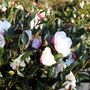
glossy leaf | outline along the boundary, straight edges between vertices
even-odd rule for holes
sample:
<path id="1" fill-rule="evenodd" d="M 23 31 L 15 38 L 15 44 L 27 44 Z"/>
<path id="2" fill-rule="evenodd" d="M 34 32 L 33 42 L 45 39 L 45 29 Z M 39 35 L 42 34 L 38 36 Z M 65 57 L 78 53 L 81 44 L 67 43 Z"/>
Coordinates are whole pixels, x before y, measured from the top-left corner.
<path id="1" fill-rule="evenodd" d="M 26 32 L 23 32 L 20 38 L 21 39 L 21 43 L 24 45 L 26 45 L 28 43 L 29 39 L 29 38 Z"/>

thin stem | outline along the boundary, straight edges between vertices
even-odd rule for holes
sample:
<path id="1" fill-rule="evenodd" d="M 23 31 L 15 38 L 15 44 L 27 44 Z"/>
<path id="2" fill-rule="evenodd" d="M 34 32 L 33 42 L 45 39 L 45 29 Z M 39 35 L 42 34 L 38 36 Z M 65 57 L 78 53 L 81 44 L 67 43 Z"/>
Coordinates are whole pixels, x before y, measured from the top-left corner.
<path id="1" fill-rule="evenodd" d="M 90 63 L 89 59 L 80 70 L 75 73 L 75 76 L 77 76 L 78 72 L 83 70 L 88 63 Z"/>

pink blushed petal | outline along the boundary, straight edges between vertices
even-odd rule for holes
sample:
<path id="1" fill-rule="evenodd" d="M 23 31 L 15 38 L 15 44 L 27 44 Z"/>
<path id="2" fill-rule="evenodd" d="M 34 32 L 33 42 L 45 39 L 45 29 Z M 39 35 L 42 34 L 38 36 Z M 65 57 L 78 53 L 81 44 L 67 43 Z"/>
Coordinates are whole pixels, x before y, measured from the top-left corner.
<path id="1" fill-rule="evenodd" d="M 42 53 L 41 56 L 40 61 L 43 65 L 50 66 L 56 63 L 56 62 L 53 55 L 52 56 L 51 49 L 48 47 L 46 47 Z"/>
<path id="2" fill-rule="evenodd" d="M 41 12 L 43 13 L 39 13 L 37 16 L 38 21 L 39 20 L 43 20 L 45 17 L 45 12 Z"/>

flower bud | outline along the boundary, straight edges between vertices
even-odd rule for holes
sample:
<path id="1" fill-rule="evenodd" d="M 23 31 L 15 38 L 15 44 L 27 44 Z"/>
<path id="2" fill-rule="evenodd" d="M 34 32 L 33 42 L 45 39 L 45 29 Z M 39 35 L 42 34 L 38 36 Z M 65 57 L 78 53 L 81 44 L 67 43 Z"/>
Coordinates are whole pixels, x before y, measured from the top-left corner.
<path id="1" fill-rule="evenodd" d="M 34 39 L 32 43 L 32 47 L 38 49 L 42 43 L 41 37 L 39 35 L 39 37 Z"/>

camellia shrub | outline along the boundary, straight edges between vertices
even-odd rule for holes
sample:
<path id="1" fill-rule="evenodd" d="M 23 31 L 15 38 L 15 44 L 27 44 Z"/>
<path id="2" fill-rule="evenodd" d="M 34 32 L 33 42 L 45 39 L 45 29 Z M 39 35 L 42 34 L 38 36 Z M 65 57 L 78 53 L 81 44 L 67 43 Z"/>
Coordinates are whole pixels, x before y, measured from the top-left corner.
<path id="1" fill-rule="evenodd" d="M 20 4 L 13 2 L 12 3 L 7 0 L 4 0 L 4 3 L 0 5 L 0 89 L 3 90 L 76 90 L 78 85 L 82 82 L 90 82 L 90 70 L 89 72 L 90 64 L 90 6 L 89 2 L 84 0 L 76 0 L 66 1 L 62 3 L 55 5 L 56 4 L 49 5 L 48 2 L 42 2 L 42 6 L 39 6 L 40 2 L 35 2 L 30 6 L 31 10 L 29 11 Z"/>

